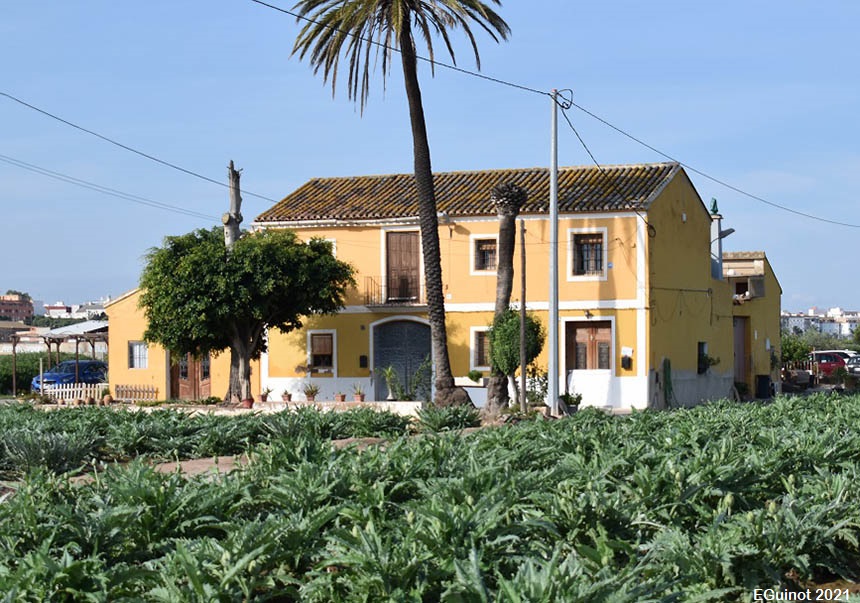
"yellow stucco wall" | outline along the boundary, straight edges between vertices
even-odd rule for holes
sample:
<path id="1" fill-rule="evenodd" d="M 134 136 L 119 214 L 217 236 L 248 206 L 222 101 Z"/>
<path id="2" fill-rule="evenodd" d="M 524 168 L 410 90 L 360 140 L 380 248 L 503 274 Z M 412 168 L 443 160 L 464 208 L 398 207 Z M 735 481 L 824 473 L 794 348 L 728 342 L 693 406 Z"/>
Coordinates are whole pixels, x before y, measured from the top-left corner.
<path id="1" fill-rule="evenodd" d="M 105 309 L 109 322 L 109 380 L 112 394 L 116 394 L 116 385 L 140 385 L 157 387 L 157 399 L 166 399 L 169 395 L 169 381 L 168 366 L 165 350 L 160 346 L 148 343 L 148 362 L 146 368 L 129 368 L 129 342 L 142 342 L 146 326 L 144 314 L 138 307 L 140 295 L 138 290 L 134 290 L 109 303 Z"/>
<path id="2" fill-rule="evenodd" d="M 171 398 L 168 353 L 158 344 L 148 344 L 148 362 L 146 368 L 129 368 L 129 342 L 143 341 L 143 334 L 146 328 L 145 314 L 138 306 L 140 295 L 139 290 L 133 290 L 118 298 L 106 306 L 106 311 L 109 321 L 109 381 L 112 393 L 116 394 L 116 385 L 136 385 L 153 386 L 157 388 L 157 398 L 163 400 Z M 222 397 L 228 388 L 229 378 L 229 350 L 212 357 L 210 390 L 212 395 Z M 260 391 L 260 370 L 259 361 L 252 361 L 251 367 L 252 375 L 251 383 L 253 396 L 258 396 Z"/>
<path id="3" fill-rule="evenodd" d="M 649 262 L 648 268 L 650 347 L 651 366 L 660 366 L 664 358 L 669 358 L 675 371 L 696 372 L 698 361 L 697 342 L 707 342 L 709 356 L 720 359 L 720 363 L 712 368 L 713 372 L 724 373 L 732 370 L 731 356 L 732 352 L 730 299 L 727 284 L 711 277 L 711 259 L 710 240 L 711 218 L 695 190 L 685 177 L 678 177 L 669 184 L 648 212 L 648 218 L 654 227 L 653 235 L 648 240 Z"/>

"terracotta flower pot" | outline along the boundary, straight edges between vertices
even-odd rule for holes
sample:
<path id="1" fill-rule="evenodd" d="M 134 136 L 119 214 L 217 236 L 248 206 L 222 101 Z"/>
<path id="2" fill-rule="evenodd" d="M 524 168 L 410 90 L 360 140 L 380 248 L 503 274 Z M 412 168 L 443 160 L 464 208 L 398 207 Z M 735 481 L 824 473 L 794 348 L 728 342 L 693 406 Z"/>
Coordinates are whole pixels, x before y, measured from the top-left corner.
<path id="1" fill-rule="evenodd" d="M 306 394 L 306 400 L 309 402 L 314 402 L 315 400 L 315 395 L 312 395 Z"/>
<path id="2" fill-rule="evenodd" d="M 251 398 L 248 399 L 243 399 L 241 402 L 241 407 L 244 408 L 252 408 L 255 401 Z"/>
<path id="3" fill-rule="evenodd" d="M 292 394 L 290 393 L 285 393 L 280 397 L 282 397 L 282 401 L 286 402 L 290 402 L 291 400 Z"/>
<path id="4" fill-rule="evenodd" d="M 260 397 L 261 402 L 267 402 L 268 394 L 261 394 Z"/>
<path id="5" fill-rule="evenodd" d="M 335 394 L 335 396 L 334 397 L 336 402 L 345 402 L 346 396 L 345 394 Z"/>
<path id="6" fill-rule="evenodd" d="M 354 394 L 354 401 L 357 402 L 363 402 L 365 399 L 365 394 Z"/>

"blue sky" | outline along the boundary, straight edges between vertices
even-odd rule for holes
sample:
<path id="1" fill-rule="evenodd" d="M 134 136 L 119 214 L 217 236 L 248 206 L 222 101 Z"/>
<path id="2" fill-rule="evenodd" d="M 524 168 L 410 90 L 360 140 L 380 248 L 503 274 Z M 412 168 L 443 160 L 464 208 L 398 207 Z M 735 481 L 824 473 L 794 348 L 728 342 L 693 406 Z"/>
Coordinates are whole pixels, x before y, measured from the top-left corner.
<path id="1" fill-rule="evenodd" d="M 506 1 L 500 11 L 512 29 L 511 41 L 497 45 L 478 32 L 484 74 L 543 90 L 572 88 L 575 102 L 684 163 L 748 192 L 799 211 L 837 221 L 860 225 L 860 137 L 857 27 L 860 3 L 836 0 L 696 3 L 687 1 L 587 3 L 567 0 Z M 171 163 L 225 183 L 230 158 L 243 170 L 245 223 L 272 204 L 247 193 L 279 199 L 311 177 L 411 172 L 411 132 L 401 80 L 395 68 L 385 88 L 377 75 L 364 116 L 341 89 L 336 93 L 290 52 L 299 28 L 293 18 L 246 0 L 116 2 L 107 0 L 33 1 L 6 4 L 0 27 L 0 51 L 5 60 L 0 91 Z M 75 303 L 120 294 L 136 286 L 145 252 L 168 236 L 215 224 L 228 205 L 228 190 L 138 157 L 0 96 L 0 155 L 210 217 L 194 217 L 141 205 L 53 180 L 0 161 L 0 197 L 6 218 L 0 288 L 27 290 L 37 299 Z M 438 68 L 434 79 L 424 66 L 421 75 L 434 170 L 439 171 L 542 166 L 549 164 L 549 99 Z M 717 197 L 727 226 L 737 229 L 724 243 L 727 250 L 765 250 L 783 286 L 783 308 L 794 311 L 812 306 L 860 309 L 860 282 L 851 253 L 860 229 L 822 223 L 779 210 L 689 173 L 703 200 Z M 606 164 L 664 161 L 662 157 L 573 108 L 568 114 L 599 163 Z M 592 161 L 561 119 L 559 164 L 586 165 Z M 459 66 L 473 68 L 466 46 L 457 46 Z"/>

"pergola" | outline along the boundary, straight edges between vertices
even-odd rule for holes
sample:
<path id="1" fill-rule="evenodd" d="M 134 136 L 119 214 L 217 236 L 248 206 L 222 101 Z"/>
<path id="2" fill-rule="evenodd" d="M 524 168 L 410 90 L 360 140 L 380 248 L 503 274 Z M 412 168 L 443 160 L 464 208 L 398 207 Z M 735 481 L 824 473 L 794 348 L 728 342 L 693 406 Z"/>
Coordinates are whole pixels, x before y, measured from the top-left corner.
<path id="1" fill-rule="evenodd" d="M 49 364 L 53 364 L 53 354 L 56 349 L 56 363 L 60 362 L 60 344 L 70 341 L 75 341 L 75 359 L 76 365 L 75 376 L 77 382 L 79 378 L 78 365 L 80 358 L 80 344 L 84 342 L 90 344 L 92 360 L 95 360 L 96 343 L 102 342 L 108 345 L 108 321 L 100 321 L 91 320 L 51 330 L 41 336 L 48 348 Z M 12 334 L 10 338 L 12 345 L 12 395 L 17 396 L 17 353 L 16 348 L 22 336 L 18 334 Z"/>

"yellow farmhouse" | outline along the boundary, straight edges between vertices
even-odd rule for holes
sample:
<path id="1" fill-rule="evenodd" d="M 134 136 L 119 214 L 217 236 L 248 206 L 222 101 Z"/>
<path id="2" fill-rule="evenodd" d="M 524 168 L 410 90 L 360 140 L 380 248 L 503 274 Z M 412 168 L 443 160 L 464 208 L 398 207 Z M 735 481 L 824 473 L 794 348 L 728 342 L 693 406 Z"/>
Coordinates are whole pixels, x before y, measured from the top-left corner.
<path id="1" fill-rule="evenodd" d="M 767 389 L 779 378 L 772 359 L 779 356 L 780 288 L 763 254 L 722 254 L 723 232 L 716 206 L 709 212 L 682 167 L 675 163 L 559 169 L 560 360 L 559 391 L 583 394 L 583 404 L 614 409 L 685 406 L 730 395 L 736 381 L 752 393 Z M 331 241 L 337 256 L 357 269 L 357 286 L 348 296 L 345 309 L 337 315 L 309 319 L 304 330 L 290 333 L 269 332 L 269 349 L 259 364 L 261 385 L 298 394 L 304 382 L 316 382 L 324 399 L 360 386 L 371 400 L 384 400 L 390 393 L 378 370 L 391 366 L 406 383 L 431 352 L 416 195 L 412 174 L 312 179 L 256 218 L 253 228 L 292 228 L 303 239 L 318 237 Z M 462 378 L 475 369 L 489 375 L 486 332 L 493 318 L 498 220 L 489 192 L 500 183 L 516 183 L 530 196 L 520 215 L 526 226 L 526 306 L 547 326 L 549 278 L 549 174 L 545 168 L 439 173 L 434 177 L 439 215 L 439 231 L 450 357 L 454 374 Z M 520 302 L 519 236 L 516 247 L 514 301 Z M 753 296 L 737 295 L 743 281 L 764 284 Z M 485 389 L 473 387 L 468 390 L 478 405 L 485 400 Z M 547 367 L 546 349 L 536 363 Z"/>
<path id="2" fill-rule="evenodd" d="M 778 387 L 780 286 L 763 252 L 722 253 L 723 240 L 733 229 L 723 230 L 716 203 L 708 210 L 681 166 L 675 163 L 563 168 L 559 170 L 559 392 L 581 393 L 583 404 L 611 409 L 677 407 L 730 396 L 733 388 L 763 397 Z M 390 367 L 406 386 L 431 353 L 416 195 L 412 174 L 312 179 L 256 218 L 253 229 L 290 228 L 306 240 L 317 237 L 331 241 L 336 257 L 355 266 L 357 286 L 349 292 L 345 307 L 338 315 L 309 317 L 301 331 L 268 333 L 268 351 L 252 368 L 253 391 L 271 388 L 276 396 L 287 390 L 301 400 L 304 384 L 315 383 L 320 389 L 317 399 L 333 399 L 335 394 L 363 390 L 369 400 L 385 400 L 390 392 L 379 371 Z M 498 220 L 489 192 L 501 182 L 522 186 L 530 196 L 520 215 L 526 228 L 526 305 L 547 327 L 549 279 L 549 170 L 537 168 L 441 173 L 435 175 L 449 350 L 453 371 L 478 405 L 486 401 L 486 390 L 465 377 L 473 370 L 489 375 L 487 329 L 492 320 L 495 297 Z M 211 359 L 171 359 L 163 349 L 143 343 L 144 320 L 135 290 L 108 305 L 110 324 L 110 376 L 112 388 L 147 385 L 158 389 L 158 398 L 193 399 L 227 391 L 228 354 Z M 519 235 L 515 252 L 514 304 L 522 301 Z M 535 362 L 546 370 L 547 349 Z"/>

